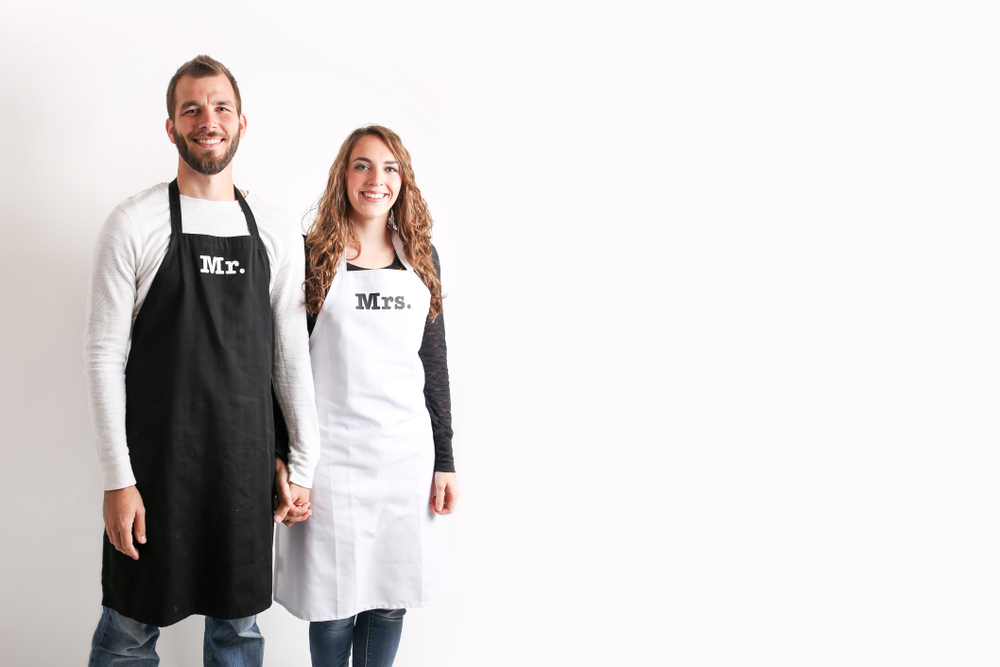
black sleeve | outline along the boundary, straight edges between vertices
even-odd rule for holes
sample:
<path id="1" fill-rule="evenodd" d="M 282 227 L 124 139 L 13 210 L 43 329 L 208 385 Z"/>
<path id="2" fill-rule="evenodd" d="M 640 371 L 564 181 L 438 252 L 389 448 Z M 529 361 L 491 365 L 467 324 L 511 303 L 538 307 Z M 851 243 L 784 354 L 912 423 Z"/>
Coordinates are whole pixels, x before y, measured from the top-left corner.
<path id="1" fill-rule="evenodd" d="M 443 313 L 432 321 L 429 317 L 426 323 L 419 355 L 424 367 L 425 379 L 424 394 L 432 425 L 435 448 L 435 471 L 446 472 L 455 472 L 455 468 L 452 445 L 453 433 L 450 400 L 450 387 L 447 363 L 447 353 Z M 436 248 L 432 247 L 433 259 L 435 267 L 440 278 L 440 263 Z"/>

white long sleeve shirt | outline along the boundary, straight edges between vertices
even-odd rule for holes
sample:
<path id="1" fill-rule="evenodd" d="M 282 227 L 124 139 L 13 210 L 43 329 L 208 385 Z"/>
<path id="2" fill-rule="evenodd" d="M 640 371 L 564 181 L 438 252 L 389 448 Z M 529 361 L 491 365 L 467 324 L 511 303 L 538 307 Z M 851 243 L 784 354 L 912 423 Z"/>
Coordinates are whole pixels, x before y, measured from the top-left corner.
<path id="1" fill-rule="evenodd" d="M 126 437 L 125 417 L 126 407 L 125 370 L 134 322 L 167 250 L 171 232 L 167 183 L 161 183 L 122 202 L 108 217 L 97 239 L 87 315 L 84 358 L 96 447 L 105 491 L 135 485 Z M 290 481 L 304 487 L 311 487 L 314 470 L 319 458 L 319 435 L 309 351 L 303 288 L 304 264 L 301 231 L 289 216 L 253 195 L 246 194 L 271 266 L 269 287 L 274 339 L 273 376 L 274 390 L 288 426 L 290 440 L 289 467 Z M 223 237 L 248 236 L 247 221 L 237 201 L 211 201 L 180 196 L 183 232 Z"/>

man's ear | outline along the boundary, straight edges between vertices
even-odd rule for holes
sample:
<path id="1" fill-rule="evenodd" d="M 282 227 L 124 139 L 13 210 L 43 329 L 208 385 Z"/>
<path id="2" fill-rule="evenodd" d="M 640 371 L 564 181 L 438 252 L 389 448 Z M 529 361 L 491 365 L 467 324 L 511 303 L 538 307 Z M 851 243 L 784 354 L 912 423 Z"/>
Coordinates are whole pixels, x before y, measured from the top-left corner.
<path id="1" fill-rule="evenodd" d="M 240 117 L 240 139 L 242 140 L 246 133 L 247 129 L 247 123 L 248 125 L 247 119 L 245 115 L 241 114 Z"/>
<path id="2" fill-rule="evenodd" d="M 169 117 L 166 121 L 166 130 L 169 139 L 171 143 L 175 143 L 173 134 L 174 124 L 172 120 Z"/>

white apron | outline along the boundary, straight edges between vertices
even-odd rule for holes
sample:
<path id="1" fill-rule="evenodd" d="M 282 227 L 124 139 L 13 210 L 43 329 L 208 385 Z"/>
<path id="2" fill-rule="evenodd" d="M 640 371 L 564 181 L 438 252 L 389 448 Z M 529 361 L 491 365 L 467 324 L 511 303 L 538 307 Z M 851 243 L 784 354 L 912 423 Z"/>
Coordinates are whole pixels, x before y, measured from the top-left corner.
<path id="1" fill-rule="evenodd" d="M 302 620 L 321 621 L 346 618 L 366 610 L 418 607 L 431 604 L 443 597 L 439 520 L 429 506 L 434 469 L 434 442 L 429 414 L 425 403 L 423 367 L 419 355 L 431 294 L 409 264 L 397 234 L 393 232 L 393 245 L 406 270 L 348 271 L 342 259 L 309 342 L 321 440 L 321 455 L 310 495 L 312 515 L 307 521 L 277 530 L 274 587 L 274 599 Z"/>

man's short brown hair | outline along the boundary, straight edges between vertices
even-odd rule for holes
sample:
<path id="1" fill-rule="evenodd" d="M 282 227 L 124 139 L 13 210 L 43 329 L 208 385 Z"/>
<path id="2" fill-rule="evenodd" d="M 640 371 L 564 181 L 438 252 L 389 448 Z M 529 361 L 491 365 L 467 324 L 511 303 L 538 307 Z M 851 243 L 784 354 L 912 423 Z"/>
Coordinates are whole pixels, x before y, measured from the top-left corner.
<path id="1" fill-rule="evenodd" d="M 176 108 L 176 89 L 178 81 L 184 76 L 190 76 L 195 79 L 219 75 L 225 75 L 229 80 L 234 91 L 236 111 L 237 115 L 241 114 L 241 98 L 237 82 L 228 69 L 221 63 L 207 55 L 198 55 L 198 56 L 184 64 L 178 69 L 169 82 L 166 97 L 166 101 L 168 112 L 168 117 L 173 121 Z"/>

